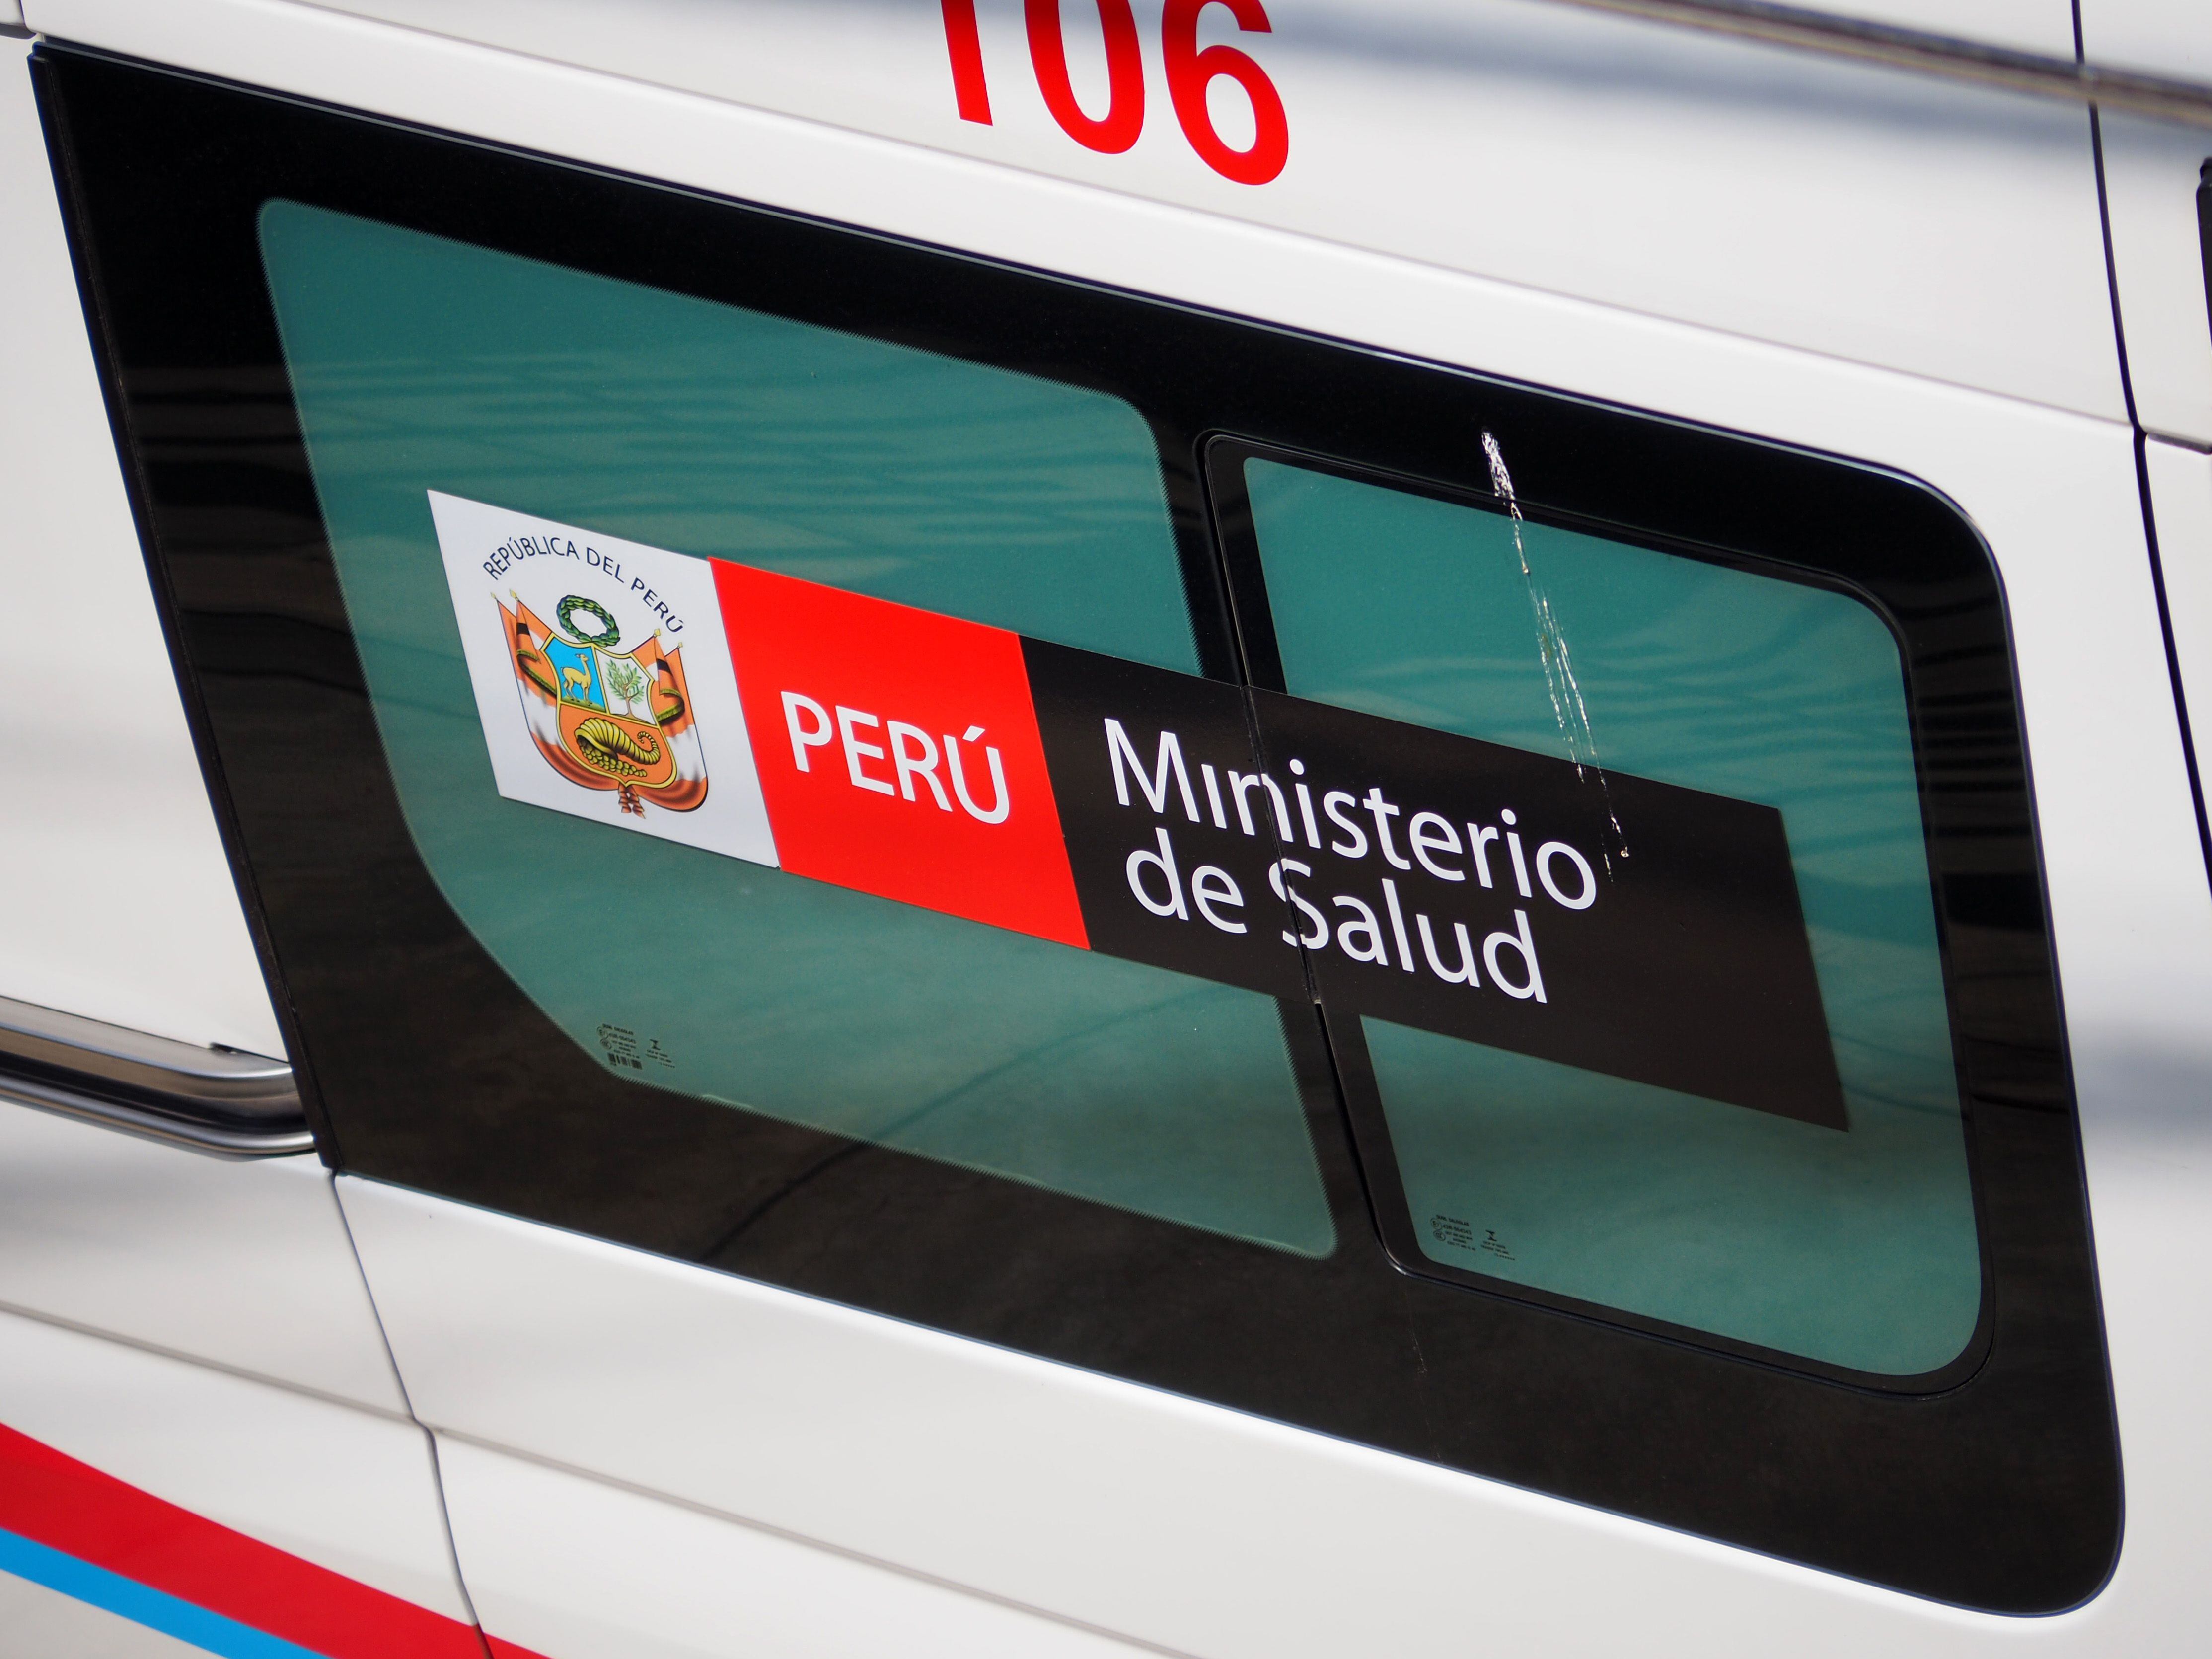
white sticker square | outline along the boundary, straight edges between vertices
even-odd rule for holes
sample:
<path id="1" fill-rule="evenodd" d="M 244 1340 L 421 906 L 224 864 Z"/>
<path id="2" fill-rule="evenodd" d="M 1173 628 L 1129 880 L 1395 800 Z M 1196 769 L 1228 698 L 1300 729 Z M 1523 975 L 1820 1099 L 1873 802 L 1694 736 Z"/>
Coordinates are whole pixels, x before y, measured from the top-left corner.
<path id="1" fill-rule="evenodd" d="M 777 862 L 709 562 L 431 490 L 428 498 L 497 789 L 506 798 L 774 866 Z"/>

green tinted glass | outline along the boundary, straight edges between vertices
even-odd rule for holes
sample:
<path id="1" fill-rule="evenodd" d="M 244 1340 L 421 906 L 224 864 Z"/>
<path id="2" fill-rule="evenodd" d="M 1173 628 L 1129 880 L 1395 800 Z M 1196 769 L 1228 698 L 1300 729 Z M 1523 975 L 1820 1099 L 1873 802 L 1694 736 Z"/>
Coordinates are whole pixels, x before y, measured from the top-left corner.
<path id="1" fill-rule="evenodd" d="M 425 494 L 434 489 L 693 555 L 720 556 L 1079 647 L 1194 673 L 1197 665 L 1155 451 L 1145 422 L 1123 402 L 1094 392 L 279 202 L 263 211 L 263 253 L 349 617 L 408 827 L 439 888 L 495 959 L 596 1063 L 604 1026 L 638 1034 L 665 1087 L 1186 1224 L 1316 1255 L 1335 1241 L 1272 1000 L 1234 989 L 961 921 L 503 799 L 495 789 Z"/>
<path id="2" fill-rule="evenodd" d="M 1605 768 L 1768 805 L 1781 811 L 1850 1119 L 1845 1133 L 1376 1021 L 1363 1024 L 1413 1223 L 1426 1254 L 1449 1266 L 1858 1370 L 1905 1376 L 1942 1368 L 1971 1340 L 1981 1299 L 1980 1265 L 1899 656 L 1882 620 L 1856 599 L 1822 589 L 1546 527 L 1493 514 L 1267 460 L 1249 461 L 1245 479 L 1289 692 L 1565 758 L 1595 757 Z M 1548 603 L 1553 661 L 1571 673 L 1547 675 L 1537 601 Z"/>

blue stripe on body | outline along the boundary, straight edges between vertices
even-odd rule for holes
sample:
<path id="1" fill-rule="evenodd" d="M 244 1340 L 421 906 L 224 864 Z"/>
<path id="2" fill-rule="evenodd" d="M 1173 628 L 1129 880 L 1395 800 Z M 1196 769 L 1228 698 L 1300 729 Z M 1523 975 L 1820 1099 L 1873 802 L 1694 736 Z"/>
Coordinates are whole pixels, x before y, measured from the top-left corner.
<path id="1" fill-rule="evenodd" d="M 8 1572 L 228 1659 L 323 1659 L 310 1650 L 8 1530 L 0 1528 L 0 1571 Z"/>

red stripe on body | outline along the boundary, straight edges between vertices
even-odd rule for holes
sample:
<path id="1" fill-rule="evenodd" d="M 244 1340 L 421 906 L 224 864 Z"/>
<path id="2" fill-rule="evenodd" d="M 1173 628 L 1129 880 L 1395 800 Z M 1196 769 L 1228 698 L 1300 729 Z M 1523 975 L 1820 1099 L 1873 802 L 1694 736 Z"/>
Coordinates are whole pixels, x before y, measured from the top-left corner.
<path id="1" fill-rule="evenodd" d="M 289 1553 L 143 1491 L 15 1431 L 0 1425 L 0 1527 L 236 1621 L 336 1659 L 483 1659 L 477 1629 Z M 535 1659 L 508 1644 L 507 1659 Z"/>
<path id="2" fill-rule="evenodd" d="M 1088 945 L 1018 634 L 740 565 L 714 561 L 715 577 L 757 768 L 781 867 L 803 876 L 1081 948 Z"/>

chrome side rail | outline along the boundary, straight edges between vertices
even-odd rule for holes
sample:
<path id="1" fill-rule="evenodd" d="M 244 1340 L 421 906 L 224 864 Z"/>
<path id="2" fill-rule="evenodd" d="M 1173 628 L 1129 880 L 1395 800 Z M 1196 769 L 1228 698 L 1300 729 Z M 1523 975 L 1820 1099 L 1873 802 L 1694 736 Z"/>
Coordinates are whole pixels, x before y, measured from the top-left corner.
<path id="1" fill-rule="evenodd" d="M 288 1063 L 233 1049 L 199 1047 L 0 997 L 0 1099 L 107 1127 L 157 1141 L 218 1157 L 244 1159 L 311 1152 L 314 1145 Z"/>
<path id="2" fill-rule="evenodd" d="M 1789 46 L 2201 126 L 2212 126 L 2212 86 L 2001 47 L 1929 32 L 1840 17 L 1817 9 L 1752 0 L 1552 0 L 1565 4 Z"/>

